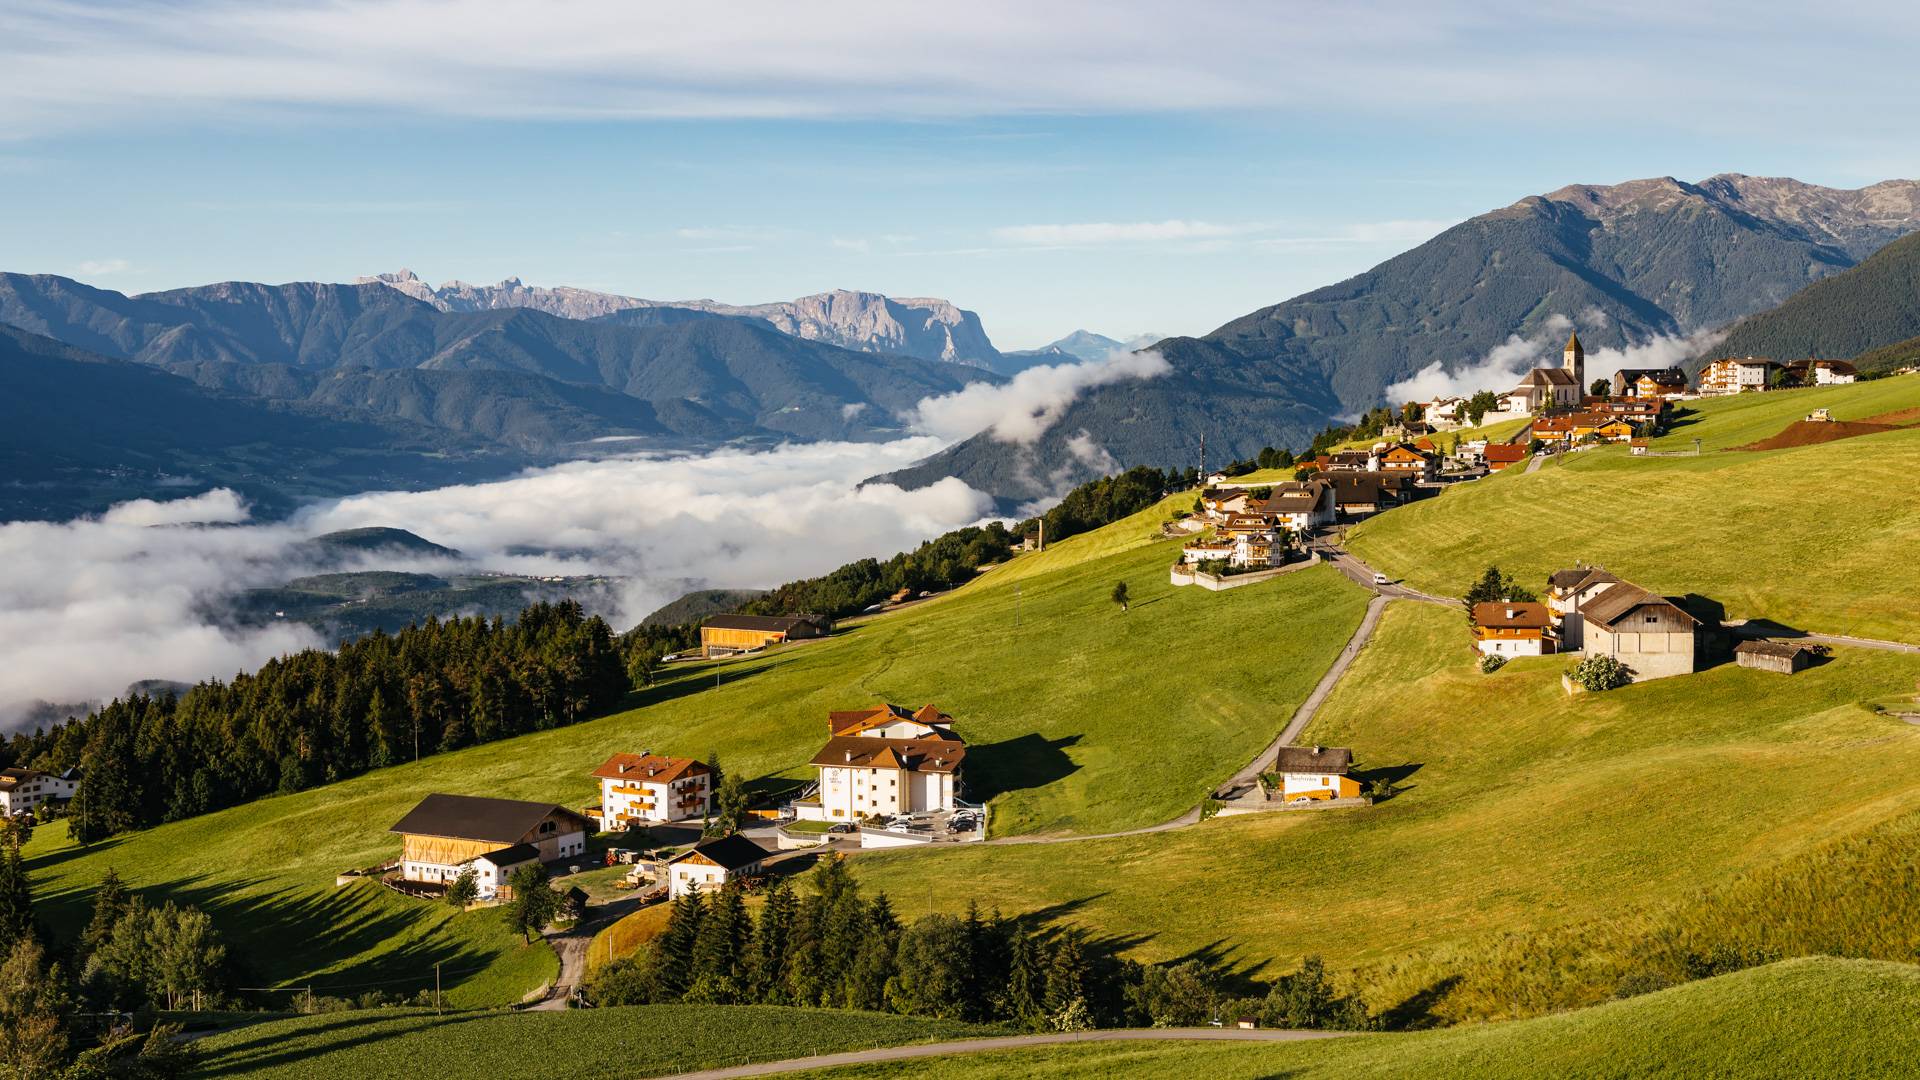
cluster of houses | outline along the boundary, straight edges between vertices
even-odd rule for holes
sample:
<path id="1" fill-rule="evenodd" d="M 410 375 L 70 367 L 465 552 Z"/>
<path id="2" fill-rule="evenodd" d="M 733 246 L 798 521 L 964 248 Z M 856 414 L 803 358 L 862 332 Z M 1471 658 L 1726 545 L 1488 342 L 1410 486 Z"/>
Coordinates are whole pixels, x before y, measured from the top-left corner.
<path id="1" fill-rule="evenodd" d="M 1475 604 L 1472 613 L 1475 647 L 1484 654 L 1506 658 L 1554 654 L 1607 655 L 1621 661 L 1638 681 L 1690 673 L 1699 668 L 1700 621 L 1679 601 L 1632 584 L 1600 567 L 1582 567 L 1558 571 L 1549 576 L 1546 602 L 1491 601 Z"/>
<path id="2" fill-rule="evenodd" d="M 513 872 L 524 865 L 559 863 L 584 856 L 591 834 L 706 820 L 713 810 L 713 770 L 695 759 L 642 752 L 614 754 L 591 773 L 599 788 L 599 802 L 578 811 L 557 804 L 451 794 L 430 794 L 389 830 L 403 838 L 397 880 L 428 891 L 441 891 L 471 870 L 480 901 L 511 900 Z M 962 808 L 958 784 L 966 756 L 966 742 L 952 730 L 952 717 L 929 704 L 916 711 L 887 703 L 864 710 L 830 712 L 828 741 L 811 761 L 818 773 L 817 795 L 793 803 L 798 820 L 855 823 L 879 819 L 950 814 Z M 659 864 L 669 898 L 760 875 L 771 852 L 743 834 L 704 839 Z"/>
<path id="3" fill-rule="evenodd" d="M 1701 370 L 1697 391 L 1703 395 L 1724 395 L 1767 390 L 1783 375 L 1788 383 L 1795 386 L 1818 386 L 1850 384 L 1857 380 L 1858 372 L 1854 365 L 1845 361 L 1811 359 L 1794 361 L 1784 364 L 1765 358 L 1742 357 L 1716 359 Z"/>
<path id="4" fill-rule="evenodd" d="M 1181 560 L 1188 565 L 1220 560 L 1237 569 L 1265 569 L 1282 564 L 1298 543 L 1319 527 L 1362 518 L 1424 496 L 1438 479 L 1442 457 L 1429 438 L 1421 436 L 1414 442 L 1381 442 L 1368 449 L 1332 452 L 1301 464 L 1315 471 L 1305 479 L 1252 487 L 1232 485 L 1225 475 L 1212 475 L 1199 500 L 1201 523 L 1211 527 L 1212 535 L 1187 542 Z"/>

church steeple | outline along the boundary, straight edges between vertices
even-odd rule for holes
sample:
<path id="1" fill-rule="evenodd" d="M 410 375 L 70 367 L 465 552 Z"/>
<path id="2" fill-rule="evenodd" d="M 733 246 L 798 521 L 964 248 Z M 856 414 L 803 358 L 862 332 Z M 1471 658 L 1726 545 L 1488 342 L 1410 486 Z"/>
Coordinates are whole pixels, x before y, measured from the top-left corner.
<path id="1" fill-rule="evenodd" d="M 1562 367 L 1570 371 L 1581 393 L 1585 393 L 1586 383 L 1584 377 L 1584 351 L 1576 332 L 1571 333 L 1563 352 Z"/>

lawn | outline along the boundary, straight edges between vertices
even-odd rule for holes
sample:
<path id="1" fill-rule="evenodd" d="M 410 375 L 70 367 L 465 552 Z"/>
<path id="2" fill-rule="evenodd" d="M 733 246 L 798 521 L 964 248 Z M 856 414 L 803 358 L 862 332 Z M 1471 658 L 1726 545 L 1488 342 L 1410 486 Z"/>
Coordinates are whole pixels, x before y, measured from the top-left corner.
<path id="1" fill-rule="evenodd" d="M 1337 967 L 1389 960 L 1408 950 L 1596 919 L 1668 899 L 1920 808 L 1910 777 L 1920 765 L 1920 729 L 1862 707 L 1920 678 L 1920 657 L 1849 648 L 1828 664 L 1788 677 L 1729 666 L 1571 699 L 1559 687 L 1560 659 L 1518 660 L 1490 677 L 1474 672 L 1459 611 L 1397 601 L 1303 740 L 1352 748 L 1361 771 L 1390 768 L 1402 775 L 1403 792 L 1372 808 L 1218 818 L 1188 830 L 1072 843 L 862 855 L 853 866 L 867 888 L 887 890 L 903 914 L 963 908 L 970 899 L 1011 912 L 1043 910 L 1108 937 L 1144 960 L 1216 954 L 1241 971 L 1270 975 L 1315 952 Z"/>
<path id="2" fill-rule="evenodd" d="M 1853 421 L 1920 406 L 1920 376 L 1899 376 L 1850 385 L 1743 394 L 1675 403 L 1692 414 L 1678 417 L 1667 434 L 1652 442 L 1655 450 L 1692 450 L 1694 437 L 1700 437 L 1705 452 L 1742 446 L 1768 438 L 1819 408 L 1828 408 L 1834 420 Z"/>
<path id="3" fill-rule="evenodd" d="M 439 1016 L 428 1010 L 385 1010 L 319 1015 L 265 1022 L 210 1037 L 197 1044 L 207 1056 L 192 1075 L 201 1078 L 240 1076 L 293 1080 L 330 1080 L 337 1077 L 485 1076 L 499 1080 L 596 1080 L 609 1076 L 644 1076 L 857 1049 L 998 1034 L 998 1028 L 880 1014 L 758 1006 L 670 1005 L 541 1013 L 457 1012 Z"/>
<path id="4" fill-rule="evenodd" d="M 1166 512 L 1158 509 L 1011 561 L 961 590 L 837 634 L 747 659 L 675 667 L 669 681 L 634 696 L 633 708 L 609 717 L 453 753 L 113 839 L 86 852 L 69 846 L 59 827 L 40 830 L 26 852 L 42 916 L 69 935 L 86 919 L 86 892 L 110 866 L 152 898 L 186 898 L 208 909 L 261 985 L 314 980 L 316 987 L 429 977 L 433 960 L 460 971 L 520 955 L 474 929 L 482 920 L 371 887 L 333 888 L 335 873 L 391 858 L 399 843 L 387 830 L 423 795 L 437 790 L 586 804 L 595 792 L 589 772 L 612 752 L 645 749 L 704 758 L 716 751 L 727 768 L 766 783 L 797 784 L 825 736 L 825 712 L 882 701 L 942 706 L 968 741 L 971 796 L 991 799 L 993 834 L 1095 832 L 1157 823 L 1188 810 L 1264 745 L 1317 681 L 1361 617 L 1366 594 L 1327 567 L 1224 593 L 1170 587 L 1166 574 L 1179 542 L 1153 539 Z M 510 1003 L 543 980 L 527 970 L 523 985 L 493 984 L 491 1003 Z M 1128 581 L 1135 601 L 1124 614 L 1108 597 L 1116 580 Z M 1179 677 L 1168 678 L 1167 662 L 1178 657 Z"/>
<path id="5" fill-rule="evenodd" d="M 1584 1010 L 1530 1020 L 1400 1035 L 1358 1035 L 1329 1040 L 1282 1044 L 1096 1043 L 925 1059 L 913 1063 L 914 1074 L 932 1080 L 1015 1078 L 1058 1080 L 1119 1076 L 1203 1076 L 1213 1080 L 1248 1080 L 1284 1076 L 1293 1080 L 1428 1077 L 1522 1078 L 1725 1077 L 1878 1077 L 1909 1074 L 1920 1055 L 1920 971 L 1906 964 L 1819 958 L 1788 961 Z M 897 1066 L 851 1067 L 792 1074 L 810 1080 L 836 1080 L 899 1075 Z"/>
<path id="6" fill-rule="evenodd" d="M 1729 618 L 1763 617 L 1806 629 L 1920 643 L 1920 600 L 1916 600 L 1913 560 L 1920 515 L 1920 429 L 1884 433 L 1813 446 L 1762 452 L 1730 451 L 1694 457 L 1633 457 L 1618 447 L 1572 454 L 1531 475 L 1513 469 L 1359 524 L 1347 533 L 1350 550 L 1385 572 L 1429 593 L 1458 596 L 1491 563 L 1540 590 L 1548 573 L 1581 560 L 1602 565 L 1646 587 L 1674 594 L 1696 593 L 1722 604 Z M 1785 399 L 1835 398 L 1841 391 L 1879 391 L 1887 383 L 1904 383 L 1912 404 L 1920 404 L 1920 377 L 1777 395 Z M 1726 417 L 1715 411 L 1696 426 L 1710 436 L 1747 413 Z M 1850 411 L 1874 411 L 1900 403 L 1882 395 L 1867 404 L 1855 396 Z M 1729 438 L 1744 443 L 1752 433 L 1741 429 Z M 1726 406 L 1746 406 L 1746 398 L 1734 398 Z"/>

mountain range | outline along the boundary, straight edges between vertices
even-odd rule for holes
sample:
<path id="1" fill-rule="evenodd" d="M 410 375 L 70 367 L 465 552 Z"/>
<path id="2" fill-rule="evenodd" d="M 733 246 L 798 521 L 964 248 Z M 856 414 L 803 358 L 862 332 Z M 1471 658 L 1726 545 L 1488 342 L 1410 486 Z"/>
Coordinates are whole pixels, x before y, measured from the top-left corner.
<path id="1" fill-rule="evenodd" d="M 1234 319 L 1208 334 L 1157 343 L 1172 371 L 1154 380 L 1106 385 L 1081 394 L 1037 443 L 1007 443 L 984 432 L 886 480 L 915 486 L 953 475 L 1010 503 L 1046 495 L 1113 465 L 1195 462 L 1200 438 L 1207 436 L 1210 460 L 1250 457 L 1264 446 L 1301 445 L 1331 418 L 1380 405 L 1388 388 L 1431 366 L 1456 371 L 1479 362 L 1513 335 L 1542 340 L 1559 319 L 1578 319 L 1590 353 L 1710 330 L 1779 304 L 1808 284 L 1840 273 L 1920 225 L 1920 183 L 1898 179 L 1855 190 L 1830 189 L 1788 179 L 1725 174 L 1695 184 L 1667 178 L 1561 188 L 1470 219 L 1359 275 Z"/>
<path id="2" fill-rule="evenodd" d="M 1007 375 L 1033 366 L 1098 360 L 1118 352 L 1134 352 L 1148 347 L 1163 339 L 1161 335 L 1149 333 L 1137 335 L 1124 341 L 1081 329 L 1036 349 L 1003 352 L 995 369 Z"/>
<path id="3" fill-rule="evenodd" d="M 489 287 L 454 281 L 433 287 L 408 270 L 357 278 L 355 284 L 383 284 L 446 312 L 469 312 L 523 307 L 570 319 L 591 319 L 642 308 L 670 308 L 759 320 L 788 335 L 863 352 L 894 353 L 997 371 L 1001 358 L 975 314 L 938 298 L 895 298 L 867 292 L 834 290 L 783 302 L 747 305 L 727 304 L 708 299 L 663 302 L 569 287 L 531 287 L 514 277 Z"/>
<path id="4" fill-rule="evenodd" d="M 1853 268 L 1811 284 L 1777 307 L 1735 323 L 1717 349 L 1719 355 L 1760 356 L 1783 361 L 1812 358 L 1837 359 L 1860 358 L 1864 368 L 1893 367 L 1920 352 L 1920 296 L 1920 232 L 1892 242 Z M 1696 357 L 1696 366 L 1711 357 Z"/>

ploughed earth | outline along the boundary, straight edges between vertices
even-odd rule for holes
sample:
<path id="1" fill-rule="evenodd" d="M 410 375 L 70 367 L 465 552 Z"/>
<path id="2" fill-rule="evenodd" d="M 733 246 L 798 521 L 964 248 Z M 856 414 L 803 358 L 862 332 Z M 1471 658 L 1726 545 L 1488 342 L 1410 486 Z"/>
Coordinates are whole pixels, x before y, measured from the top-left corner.
<path id="1" fill-rule="evenodd" d="M 1736 448 L 1741 450 L 1760 451 L 1806 446 L 1895 430 L 1920 420 L 1920 406 L 1883 414 L 1858 421 L 1837 421 L 1803 420 L 1792 423 L 1775 436 Z"/>

